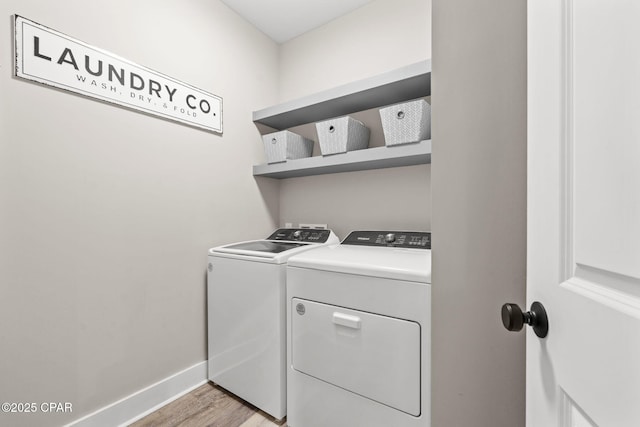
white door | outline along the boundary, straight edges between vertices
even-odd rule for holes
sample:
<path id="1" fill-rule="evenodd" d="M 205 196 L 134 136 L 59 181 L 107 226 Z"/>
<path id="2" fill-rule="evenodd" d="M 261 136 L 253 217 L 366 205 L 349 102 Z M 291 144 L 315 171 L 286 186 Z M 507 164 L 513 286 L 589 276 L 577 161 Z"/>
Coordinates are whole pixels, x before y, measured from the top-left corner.
<path id="1" fill-rule="evenodd" d="M 528 0 L 528 262 L 527 266 L 528 306 L 535 300 L 544 303 L 549 319 L 548 337 L 541 339 L 527 330 L 527 427 L 569 426 L 640 427 L 640 0 Z"/>

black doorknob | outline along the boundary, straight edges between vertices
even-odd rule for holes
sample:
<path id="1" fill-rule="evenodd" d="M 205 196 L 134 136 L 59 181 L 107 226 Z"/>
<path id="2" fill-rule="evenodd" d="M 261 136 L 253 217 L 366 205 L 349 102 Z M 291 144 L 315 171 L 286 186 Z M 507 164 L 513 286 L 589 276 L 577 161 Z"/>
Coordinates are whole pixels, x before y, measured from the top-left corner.
<path id="1" fill-rule="evenodd" d="M 530 311 L 523 313 L 517 304 L 511 303 L 504 304 L 501 311 L 502 321 L 505 328 L 510 331 L 520 331 L 523 327 L 524 323 L 533 327 L 534 332 L 538 337 L 543 338 L 547 336 L 548 332 L 548 318 L 544 306 L 538 301 L 532 303 Z"/>

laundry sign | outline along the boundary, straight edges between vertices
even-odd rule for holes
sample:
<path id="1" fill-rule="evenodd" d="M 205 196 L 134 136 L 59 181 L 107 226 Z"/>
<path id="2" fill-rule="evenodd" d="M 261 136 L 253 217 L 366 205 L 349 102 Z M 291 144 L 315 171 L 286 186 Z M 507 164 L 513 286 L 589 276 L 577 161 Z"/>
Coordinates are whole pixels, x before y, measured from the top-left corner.
<path id="1" fill-rule="evenodd" d="M 204 91 L 95 47 L 87 44 L 17 15 L 15 15 L 15 76 L 87 96 L 218 133 L 222 133 L 222 98 Z"/>

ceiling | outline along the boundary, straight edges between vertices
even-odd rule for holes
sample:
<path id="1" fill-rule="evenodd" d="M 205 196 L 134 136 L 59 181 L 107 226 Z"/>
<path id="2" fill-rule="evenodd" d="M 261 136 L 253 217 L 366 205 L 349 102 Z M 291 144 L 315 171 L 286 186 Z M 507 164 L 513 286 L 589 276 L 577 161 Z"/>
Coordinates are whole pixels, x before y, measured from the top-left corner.
<path id="1" fill-rule="evenodd" d="M 351 11 L 371 2 L 373 0 L 220 0 L 279 44 L 320 26 Z"/>

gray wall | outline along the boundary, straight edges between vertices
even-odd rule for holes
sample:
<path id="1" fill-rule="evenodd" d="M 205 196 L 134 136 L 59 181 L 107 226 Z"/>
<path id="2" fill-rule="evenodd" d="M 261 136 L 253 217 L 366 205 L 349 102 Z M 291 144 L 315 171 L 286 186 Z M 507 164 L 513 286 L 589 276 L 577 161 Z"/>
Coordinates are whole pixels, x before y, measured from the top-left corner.
<path id="1" fill-rule="evenodd" d="M 408 64 L 431 58 L 431 0 L 376 0 L 324 25 L 282 44 L 280 49 L 279 94 L 281 101 L 285 101 L 395 69 Z"/>
<path id="2" fill-rule="evenodd" d="M 433 385 L 433 427 L 509 427 L 524 426 L 525 406 L 525 334 L 509 333 L 502 327 L 499 314 L 502 302 L 525 302 L 526 199 L 526 0 L 438 0 L 433 3 L 433 73 L 432 77 L 433 133 L 432 196 L 433 260 Z"/>
<path id="3" fill-rule="evenodd" d="M 279 90 L 281 101 L 306 95 L 408 65 L 431 57 L 431 0 L 377 0 L 346 15 L 281 45 L 280 53 Z M 430 165 L 416 166 L 281 180 L 280 224 L 305 222 L 326 223 L 343 239 L 353 229 L 407 229 L 430 230 L 431 223 Z M 379 146 L 384 144 L 378 110 L 353 115 L 372 128 L 371 146 Z M 304 126 L 294 130 L 317 141 L 315 127 Z M 315 152 L 319 153 L 316 142 Z"/>
<path id="4" fill-rule="evenodd" d="M 252 110 L 277 102 L 278 46 L 216 0 L 115 0 L 94 5 L 82 0 L 2 0 L 0 8 L 0 238 L 0 402 L 73 402 L 72 414 L 15 416 L 0 413 L 0 425 L 55 425 L 71 421 L 206 359 L 205 273 L 207 248 L 217 244 L 269 235 L 278 221 L 278 181 L 253 179 L 251 166 L 265 160 L 257 131 L 251 120 Z M 223 137 L 12 77 L 12 29 L 10 16 L 15 13 L 225 98 Z"/>

